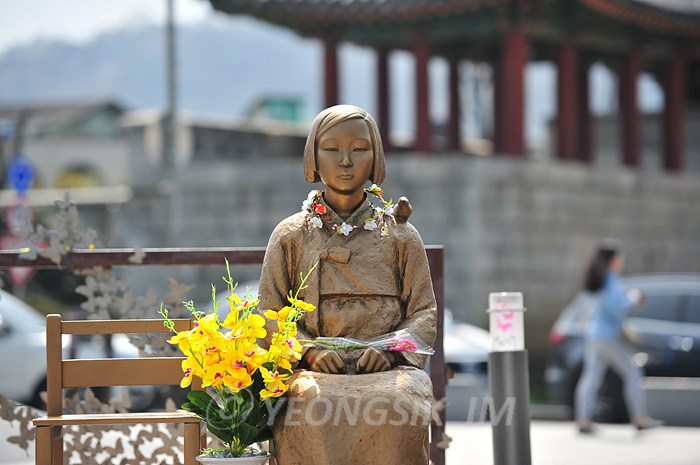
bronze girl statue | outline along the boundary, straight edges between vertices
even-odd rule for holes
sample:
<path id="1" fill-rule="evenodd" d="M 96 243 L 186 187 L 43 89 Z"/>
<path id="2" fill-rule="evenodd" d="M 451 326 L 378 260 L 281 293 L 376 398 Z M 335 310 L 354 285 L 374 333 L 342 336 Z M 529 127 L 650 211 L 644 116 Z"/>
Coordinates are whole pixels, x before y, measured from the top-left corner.
<path id="1" fill-rule="evenodd" d="M 436 335 L 436 305 L 424 245 L 416 229 L 406 221 L 412 209 L 405 198 L 395 206 L 382 202 L 375 206 L 376 198 L 382 199 L 379 185 L 385 178 L 385 159 L 377 125 L 369 114 L 354 105 L 338 105 L 322 111 L 315 119 L 306 143 L 304 158 L 305 177 L 310 183 L 323 182 L 323 191 L 313 190 L 302 204 L 302 211 L 282 221 L 275 229 L 269 241 L 260 282 L 260 308 L 277 310 L 287 305 L 288 291 L 299 288 L 301 275 L 317 265 L 300 297 L 318 308 L 304 315 L 298 326 L 298 339 L 313 339 L 320 336 L 368 339 L 404 328 L 431 346 Z M 428 356 L 407 352 L 389 352 L 373 348 L 337 351 L 308 348 L 304 353 L 289 390 L 289 404 L 285 417 L 277 419 L 275 430 L 276 457 L 279 465 L 394 463 L 428 465 L 425 447 L 432 396 L 430 380 L 424 370 Z"/>

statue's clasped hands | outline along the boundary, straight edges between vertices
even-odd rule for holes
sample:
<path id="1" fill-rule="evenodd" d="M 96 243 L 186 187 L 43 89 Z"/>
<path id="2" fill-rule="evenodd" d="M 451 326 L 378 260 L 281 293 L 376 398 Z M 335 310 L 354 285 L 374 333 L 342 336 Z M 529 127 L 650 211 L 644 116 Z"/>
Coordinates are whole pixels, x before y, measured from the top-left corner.
<path id="1" fill-rule="evenodd" d="M 340 374 L 345 372 L 345 365 L 342 359 L 337 352 L 332 350 L 310 349 L 304 354 L 304 360 L 311 371 L 321 372 L 331 374 Z M 371 347 L 365 350 L 358 360 L 356 366 L 356 373 L 360 374 L 380 372 L 390 370 L 395 362 L 395 354 Z"/>

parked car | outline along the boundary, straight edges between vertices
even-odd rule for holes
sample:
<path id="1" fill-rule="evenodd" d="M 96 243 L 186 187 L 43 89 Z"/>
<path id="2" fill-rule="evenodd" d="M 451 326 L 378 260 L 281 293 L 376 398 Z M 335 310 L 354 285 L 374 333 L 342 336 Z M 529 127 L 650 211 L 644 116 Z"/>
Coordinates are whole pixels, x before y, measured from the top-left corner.
<path id="1" fill-rule="evenodd" d="M 636 335 L 638 344 L 634 361 L 643 368 L 646 376 L 663 377 L 700 377 L 700 275 L 684 274 L 647 274 L 622 277 L 623 287 L 640 289 L 646 295 L 646 302 L 643 308 L 629 316 L 626 323 Z M 550 350 L 545 379 L 551 399 L 555 402 L 573 407 L 574 391 L 581 372 L 584 348 L 583 336 L 594 301 L 590 294 L 580 291 L 562 312 L 552 328 L 549 338 Z M 610 369 L 599 392 L 595 409 L 595 416 L 598 421 L 623 422 L 629 420 L 622 394 L 620 378 Z"/>
<path id="2" fill-rule="evenodd" d="M 46 342 L 45 317 L 39 312 L 20 299 L 0 289 L 0 366 L 0 393 L 10 399 L 39 408 L 46 407 L 40 397 L 40 393 L 46 390 Z M 80 341 L 78 337 L 64 335 L 62 340 L 63 358 L 71 358 L 72 354 L 77 358 L 94 358 L 105 357 L 105 347 L 93 340 Z M 131 410 L 138 411 L 147 410 L 155 400 L 157 393 L 155 386 L 134 386 L 128 388 L 132 405 Z M 111 342 L 114 358 L 130 358 L 138 356 L 138 349 L 130 343 L 127 335 L 113 335 Z M 114 387 L 109 395 L 121 398 L 123 388 Z"/>
<path id="3" fill-rule="evenodd" d="M 444 321 L 443 347 L 445 360 L 451 377 L 448 381 L 446 394 L 449 405 L 446 411 L 446 417 L 448 421 L 483 421 L 488 419 L 484 414 L 484 400 L 489 396 L 487 363 L 491 345 L 490 335 L 488 331 L 477 326 L 455 320 L 450 310 L 445 310 Z"/>
<path id="4" fill-rule="evenodd" d="M 0 289 L 0 355 L 0 374 L 0 393 L 10 399 L 37 407 L 42 405 L 39 393 L 46 390 L 46 342 L 45 319 L 40 313 L 18 298 Z M 67 334 L 62 341 L 64 357 L 68 356 L 71 342 L 71 338 Z"/>

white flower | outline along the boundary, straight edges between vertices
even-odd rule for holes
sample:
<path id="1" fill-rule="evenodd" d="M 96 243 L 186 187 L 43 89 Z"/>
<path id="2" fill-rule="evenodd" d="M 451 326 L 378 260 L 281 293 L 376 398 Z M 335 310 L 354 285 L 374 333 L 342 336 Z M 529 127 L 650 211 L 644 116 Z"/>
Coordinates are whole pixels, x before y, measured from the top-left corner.
<path id="1" fill-rule="evenodd" d="M 315 216 L 311 218 L 310 222 L 313 228 L 319 228 L 319 229 L 323 227 L 323 222 L 319 217 Z"/>
<path id="2" fill-rule="evenodd" d="M 372 195 L 379 196 L 383 193 L 383 191 L 380 186 L 379 186 L 376 184 L 372 184 L 372 185 L 369 189 L 369 190 Z"/>
<path id="3" fill-rule="evenodd" d="M 312 201 L 311 199 L 306 199 L 308 200 L 303 201 L 301 208 L 302 211 L 305 211 L 309 209 L 311 205 Z"/>
<path id="4" fill-rule="evenodd" d="M 347 236 L 354 230 L 353 226 L 346 224 L 348 223 L 343 222 L 341 226 L 339 227 L 338 232 L 346 236 Z"/>
<path id="5" fill-rule="evenodd" d="M 395 205 L 392 205 L 387 208 L 386 207 L 385 213 L 386 215 L 393 216 L 394 214 Z"/>
<path id="6" fill-rule="evenodd" d="M 364 225 L 364 229 L 367 230 L 371 231 L 377 228 L 378 226 L 376 220 L 373 218 L 365 221 Z"/>
<path id="7" fill-rule="evenodd" d="M 310 191 L 307 197 L 308 200 L 313 200 L 313 198 L 317 196 L 319 192 L 319 191 L 315 189 Z"/>

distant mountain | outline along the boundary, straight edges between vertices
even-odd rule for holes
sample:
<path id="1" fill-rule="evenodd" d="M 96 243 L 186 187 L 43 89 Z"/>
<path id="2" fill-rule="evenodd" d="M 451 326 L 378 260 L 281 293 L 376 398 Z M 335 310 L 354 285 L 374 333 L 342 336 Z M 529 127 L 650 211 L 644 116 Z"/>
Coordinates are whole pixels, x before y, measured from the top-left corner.
<path id="1" fill-rule="evenodd" d="M 189 26 L 178 30 L 178 61 L 179 105 L 181 109 L 195 112 L 237 115 L 244 114 L 257 98 L 269 94 L 299 97 L 304 101 L 308 112 L 314 112 L 320 107 L 321 47 L 316 41 L 303 39 L 285 30 L 244 19 L 236 19 Z M 160 27 L 148 26 L 123 30 L 102 35 L 83 45 L 76 45 L 60 42 L 40 42 L 12 49 L 0 56 L 0 103 L 51 100 L 87 99 L 108 97 L 117 99 L 129 108 L 163 108 L 165 100 L 165 78 L 164 31 Z"/>

